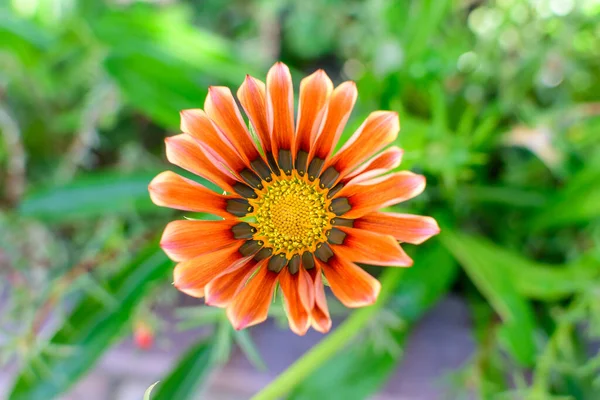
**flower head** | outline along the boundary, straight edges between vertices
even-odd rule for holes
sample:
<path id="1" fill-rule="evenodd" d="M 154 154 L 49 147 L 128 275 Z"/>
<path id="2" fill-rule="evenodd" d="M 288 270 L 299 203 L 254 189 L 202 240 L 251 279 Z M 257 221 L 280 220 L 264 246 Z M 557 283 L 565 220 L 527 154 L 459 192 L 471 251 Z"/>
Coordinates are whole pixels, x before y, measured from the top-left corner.
<path id="1" fill-rule="evenodd" d="M 227 314 L 236 330 L 265 321 L 278 282 L 291 328 L 296 334 L 304 334 L 310 326 L 321 332 L 329 331 L 331 324 L 324 289 L 324 276 L 336 297 L 349 308 L 371 305 L 378 297 L 380 283 L 355 263 L 385 266 L 409 266 L 413 263 L 398 242 L 420 243 L 440 231 L 433 218 L 402 214 L 377 212 L 382 208 L 407 200 L 421 193 L 425 186 L 425 178 L 407 171 L 388 173 L 400 164 L 402 150 L 394 146 L 381 151 L 396 139 L 399 129 L 398 115 L 394 112 L 378 111 L 371 114 L 337 153 L 332 154 L 358 97 L 354 82 L 344 82 L 335 88 L 324 71 L 320 70 L 301 80 L 297 119 L 294 123 L 293 86 L 289 70 L 283 63 L 276 63 L 268 73 L 266 84 L 248 75 L 236 94 L 249 120 L 256 138 L 248 128 L 230 90 L 224 87 L 211 87 L 203 109 L 186 110 L 181 113 L 181 134 L 165 139 L 169 161 L 218 185 L 226 194 L 220 194 L 172 172 L 162 172 L 150 183 L 149 190 L 154 204 L 189 211 L 211 213 L 223 219 L 215 221 L 181 220 L 168 223 L 161 241 L 162 248 L 175 261 L 174 282 L 178 289 L 192 296 L 205 298 L 207 304 L 227 308 Z"/>

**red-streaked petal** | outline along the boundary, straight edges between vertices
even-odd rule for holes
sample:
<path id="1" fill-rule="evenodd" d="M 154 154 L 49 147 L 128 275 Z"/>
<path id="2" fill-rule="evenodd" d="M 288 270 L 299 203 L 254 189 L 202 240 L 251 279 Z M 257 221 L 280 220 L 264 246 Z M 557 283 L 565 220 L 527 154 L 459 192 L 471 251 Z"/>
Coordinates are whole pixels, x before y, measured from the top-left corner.
<path id="1" fill-rule="evenodd" d="M 251 256 L 243 257 L 238 251 L 242 243 L 233 243 L 232 245 L 212 252 L 203 254 L 190 260 L 177 264 L 174 270 L 174 283 L 175 287 L 181 290 L 203 288 L 212 280 L 220 274 L 233 270 L 251 258 Z"/>
<path id="2" fill-rule="evenodd" d="M 317 332 L 326 333 L 331 329 L 332 323 L 329 312 L 324 287 L 322 276 L 322 267 L 317 263 L 314 268 L 308 271 L 309 274 L 314 285 L 315 296 L 314 301 L 314 306 L 311 312 L 311 325 Z"/>
<path id="3" fill-rule="evenodd" d="M 300 90 L 298 110 L 298 118 L 296 130 L 296 142 L 294 152 L 301 150 L 309 153 L 320 126 L 321 122 L 326 111 L 329 98 L 333 89 L 333 84 L 327 75 L 324 70 L 319 69 L 314 73 L 303 79 L 300 84 Z"/>
<path id="4" fill-rule="evenodd" d="M 304 335 L 307 331 L 310 325 L 309 312 L 313 307 L 307 308 L 301 297 L 300 290 L 301 285 L 303 285 L 302 290 L 306 291 L 309 285 L 305 280 L 305 275 L 299 272 L 295 274 L 290 274 L 287 268 L 284 268 L 279 275 L 279 283 L 283 293 L 284 303 L 289 322 L 290 329 L 298 335 Z"/>
<path id="5" fill-rule="evenodd" d="M 223 87 L 211 86 L 205 102 L 205 111 L 212 121 L 225 133 L 228 140 L 238 152 L 247 164 L 261 157 L 243 119 L 233 96 L 229 88 Z"/>
<path id="6" fill-rule="evenodd" d="M 363 229 L 393 236 L 396 240 L 413 244 L 420 244 L 441 231 L 435 219 L 427 216 L 423 216 L 407 214 L 395 213 L 374 212 L 365 215 L 358 219 L 354 220 L 354 227 L 358 229 Z"/>
<path id="7" fill-rule="evenodd" d="M 248 75 L 245 80 L 237 92 L 237 96 L 259 139 L 263 149 L 266 153 L 271 151 L 271 140 L 269 127 L 267 119 L 267 109 L 265 84 L 261 81 Z"/>
<path id="8" fill-rule="evenodd" d="M 342 181 L 347 182 L 351 180 L 354 183 L 364 182 L 365 181 L 371 179 L 388 172 L 393 169 L 399 166 L 403 155 L 403 150 L 395 146 L 393 146 L 382 152 L 346 176 Z"/>
<path id="9" fill-rule="evenodd" d="M 373 211 L 405 201 L 414 197 L 421 193 L 425 187 L 425 177 L 406 171 L 396 173 L 391 174 L 364 182 L 353 184 L 349 184 L 342 189 L 335 197 L 347 197 L 351 207 L 349 211 L 342 216 L 345 218 L 355 219 Z"/>
<path id="10" fill-rule="evenodd" d="M 252 259 L 245 264 L 231 272 L 219 276 L 213 279 L 205 288 L 205 303 L 212 306 L 223 307 L 228 306 L 235 296 L 241 289 L 257 268 L 257 262 Z"/>
<path id="11" fill-rule="evenodd" d="M 272 140 L 272 147 L 275 159 L 277 160 L 279 149 L 291 150 L 294 137 L 294 114 L 293 91 L 292 80 L 290 72 L 287 66 L 281 62 L 277 62 L 269 71 L 267 77 L 267 118 Z"/>
<path id="12" fill-rule="evenodd" d="M 322 263 L 317 259 L 316 261 L 321 264 L 326 277 L 334 294 L 346 307 L 353 308 L 361 307 L 371 305 L 376 301 L 380 291 L 381 285 L 378 280 L 373 277 L 361 268 L 336 253 L 326 264 Z"/>
<path id="13" fill-rule="evenodd" d="M 219 130 L 202 109 L 189 109 L 181 111 L 181 129 L 184 133 L 188 133 L 198 141 L 199 145 L 230 170 L 237 173 L 246 168 L 249 165 L 240 157 L 238 153 L 227 139 L 221 130 Z"/>
<path id="14" fill-rule="evenodd" d="M 188 211 L 211 213 L 226 218 L 233 218 L 235 217 L 226 211 L 226 201 L 231 197 L 218 194 L 193 181 L 183 177 L 170 171 L 165 171 L 156 176 L 151 182 L 149 186 L 150 197 L 156 205 Z"/>
<path id="15" fill-rule="evenodd" d="M 330 156 L 338 141 L 349 118 L 357 98 L 357 93 L 356 84 L 351 81 L 347 81 L 336 87 L 331 96 L 324 122 L 315 141 L 313 155 L 324 160 Z"/>
<path id="16" fill-rule="evenodd" d="M 227 308 L 227 315 L 234 328 L 238 330 L 260 323 L 266 320 L 271 302 L 273 298 L 273 294 L 279 274 L 268 271 L 266 261 L 269 259 L 265 259 L 262 263 L 257 272 L 237 294 Z"/>
<path id="17" fill-rule="evenodd" d="M 224 190 L 232 193 L 234 192 L 232 187 L 236 182 L 234 176 L 221 165 L 217 164 L 206 155 L 196 140 L 186 133 L 165 138 L 167 159 L 172 163 L 195 174 L 204 178 L 216 184 Z"/>
<path id="18" fill-rule="evenodd" d="M 399 120 L 397 113 L 388 111 L 378 111 L 370 114 L 366 120 L 327 165 L 333 165 L 340 174 L 340 179 L 344 178 L 347 174 L 356 168 L 364 161 L 395 140 L 400 129 Z"/>
<path id="19" fill-rule="evenodd" d="M 205 253 L 217 250 L 232 244 L 237 241 L 233 236 L 232 227 L 238 223 L 238 221 L 232 220 L 212 221 L 190 220 L 177 220 L 169 223 L 166 227 L 162 236 L 160 244 L 162 248 L 169 257 L 175 261 L 185 261 L 199 256 Z"/>
<path id="20" fill-rule="evenodd" d="M 360 229 L 344 227 L 337 228 L 347 234 L 342 245 L 331 245 L 334 252 L 341 255 L 346 259 L 356 262 L 382 266 L 411 266 L 413 261 L 402 249 L 398 242 L 390 235 L 385 235 Z"/>

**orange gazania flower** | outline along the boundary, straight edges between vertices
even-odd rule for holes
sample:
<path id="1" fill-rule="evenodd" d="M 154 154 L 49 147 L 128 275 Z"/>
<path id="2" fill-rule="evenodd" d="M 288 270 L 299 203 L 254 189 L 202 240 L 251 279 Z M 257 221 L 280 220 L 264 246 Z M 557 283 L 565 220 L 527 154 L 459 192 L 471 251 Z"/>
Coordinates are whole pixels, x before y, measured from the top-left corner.
<path id="1" fill-rule="evenodd" d="M 296 334 L 304 334 L 310 326 L 321 332 L 327 332 L 331 326 L 324 290 L 324 275 L 334 295 L 347 307 L 362 307 L 376 302 L 381 283 L 354 263 L 363 263 L 381 266 L 410 266 L 412 261 L 399 245 L 399 241 L 418 244 L 440 231 L 433 218 L 405 214 L 383 213 L 376 210 L 413 198 L 424 190 L 425 178 L 407 171 L 388 173 L 400 163 L 402 150 L 394 146 L 379 152 L 396 139 L 400 127 L 396 112 L 380 111 L 372 113 L 339 151 L 332 155 L 358 96 L 354 82 L 345 82 L 335 88 L 324 71 L 319 70 L 301 81 L 297 120 L 294 124 L 293 88 L 289 68 L 277 62 L 268 73 L 266 84 L 248 75 L 236 94 L 257 137 L 249 131 L 230 90 L 225 87 L 211 87 L 203 109 L 181 111 L 181 134 L 166 139 L 166 150 L 169 161 L 220 186 L 227 194 L 219 194 L 195 182 L 168 171 L 158 175 L 148 187 L 154 204 L 183 210 L 216 214 L 223 220 L 178 220 L 167 225 L 161 240 L 162 249 L 175 261 L 174 284 L 180 290 L 192 296 L 205 298 L 207 304 L 227 308 L 227 314 L 236 330 L 265 321 L 278 282 L 281 289 L 290 327 Z"/>

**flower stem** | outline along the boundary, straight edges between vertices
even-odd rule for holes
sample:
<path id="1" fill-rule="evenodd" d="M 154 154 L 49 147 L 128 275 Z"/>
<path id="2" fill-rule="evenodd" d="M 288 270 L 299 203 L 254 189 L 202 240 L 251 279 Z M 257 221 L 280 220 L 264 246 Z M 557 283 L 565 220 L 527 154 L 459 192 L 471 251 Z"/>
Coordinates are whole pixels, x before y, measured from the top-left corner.
<path id="1" fill-rule="evenodd" d="M 288 393 L 300 382 L 304 381 L 309 375 L 332 357 L 356 337 L 368 322 L 386 303 L 397 284 L 404 271 L 400 268 L 387 268 L 381 276 L 382 288 L 377 301 L 374 305 L 356 311 L 350 316 L 335 330 L 307 352 L 273 381 L 254 396 L 251 400 L 272 400 L 279 399 Z"/>

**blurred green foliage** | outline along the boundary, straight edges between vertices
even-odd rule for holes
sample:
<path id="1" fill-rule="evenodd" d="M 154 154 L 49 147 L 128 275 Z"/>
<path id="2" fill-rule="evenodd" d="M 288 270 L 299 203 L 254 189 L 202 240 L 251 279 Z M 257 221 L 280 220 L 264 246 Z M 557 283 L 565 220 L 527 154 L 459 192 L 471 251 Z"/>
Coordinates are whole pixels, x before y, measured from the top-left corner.
<path id="1" fill-rule="evenodd" d="M 332 357 L 292 391 L 291 398 L 327 398 L 332 382 L 345 389 L 343 399 L 363 399 L 379 390 L 399 362 L 409 328 L 448 291 L 460 296 L 470 305 L 477 351 L 447 393 L 474 394 L 482 398 L 593 398 L 600 390 L 600 356 L 591 350 L 600 337 L 600 5 L 597 0 L 370 0 L 147 1 L 15 0 L 0 3 L 0 364 L 17 362 L 21 370 L 9 399 L 49 399 L 67 390 L 111 344 L 128 333 L 134 319 L 149 318 L 156 304 L 177 304 L 170 282 L 170 265 L 157 249 L 155 239 L 173 213 L 150 204 L 145 187 L 155 172 L 166 168 L 162 138 L 178 132 L 178 110 L 202 106 L 208 85 L 238 86 L 247 72 L 260 78 L 277 58 L 287 63 L 297 78 L 323 67 L 337 83 L 350 78 L 358 83 L 359 100 L 348 128 L 354 128 L 373 109 L 399 110 L 402 127 L 399 143 L 406 151 L 402 167 L 424 173 L 429 180 L 425 195 L 395 209 L 436 216 L 444 233 L 415 251 L 416 266 L 403 274 L 387 307 L 376 315 L 344 355 Z M 197 343 L 154 391 L 161 398 L 188 398 L 211 367 L 227 357 L 235 340 L 258 366 L 261 362 L 246 334 L 232 334 L 221 316 L 201 308 L 181 314 L 182 324 L 215 326 L 217 340 Z M 54 333 L 45 331 L 49 318 L 59 327 Z"/>

